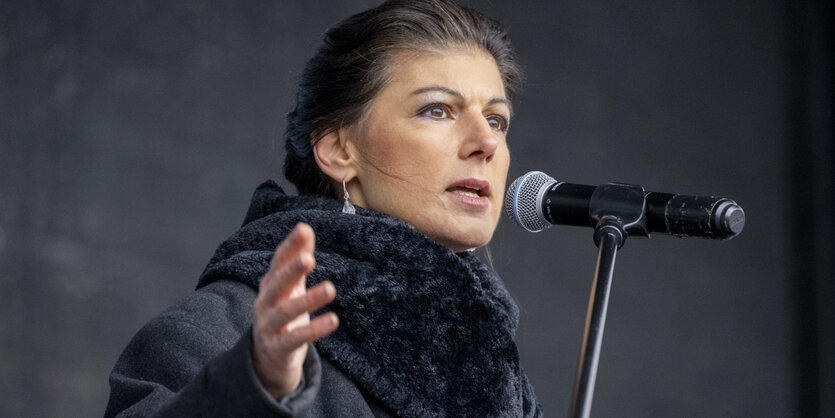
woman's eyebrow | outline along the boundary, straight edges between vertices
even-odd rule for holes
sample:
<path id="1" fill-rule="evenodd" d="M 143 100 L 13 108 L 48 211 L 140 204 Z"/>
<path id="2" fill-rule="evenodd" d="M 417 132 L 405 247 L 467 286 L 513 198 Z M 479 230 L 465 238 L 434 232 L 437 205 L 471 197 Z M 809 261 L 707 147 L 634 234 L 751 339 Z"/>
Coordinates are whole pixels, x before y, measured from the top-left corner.
<path id="1" fill-rule="evenodd" d="M 504 98 L 493 98 L 488 102 L 488 106 L 491 106 L 495 104 L 502 104 L 506 105 L 512 116 L 513 114 L 513 109 L 512 105 L 510 101 Z"/>
<path id="2" fill-rule="evenodd" d="M 447 87 L 441 86 L 429 86 L 425 87 L 412 91 L 411 95 L 416 95 L 428 92 L 435 91 L 439 91 L 459 98 L 464 99 L 464 95 L 456 90 Z"/>
<path id="3" fill-rule="evenodd" d="M 414 90 L 410 95 L 416 95 L 428 92 L 437 91 L 442 92 L 446 94 L 454 96 L 463 100 L 464 99 L 464 95 L 456 90 L 447 87 L 441 86 L 427 86 L 429 87 L 424 87 Z M 504 104 L 510 109 L 512 114 L 512 106 L 509 100 L 502 98 L 492 98 L 488 103 L 488 105 L 500 104 Z"/>

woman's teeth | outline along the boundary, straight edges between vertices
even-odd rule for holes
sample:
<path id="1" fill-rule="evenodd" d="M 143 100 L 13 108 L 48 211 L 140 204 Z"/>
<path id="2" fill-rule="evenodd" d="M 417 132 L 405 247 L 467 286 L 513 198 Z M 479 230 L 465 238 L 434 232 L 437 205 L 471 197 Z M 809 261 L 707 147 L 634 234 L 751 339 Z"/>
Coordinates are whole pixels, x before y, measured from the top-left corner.
<path id="1" fill-rule="evenodd" d="M 480 197 L 478 193 L 474 191 L 464 190 L 456 189 L 458 190 L 454 190 L 455 193 L 460 194 L 466 196 L 477 198 Z"/>

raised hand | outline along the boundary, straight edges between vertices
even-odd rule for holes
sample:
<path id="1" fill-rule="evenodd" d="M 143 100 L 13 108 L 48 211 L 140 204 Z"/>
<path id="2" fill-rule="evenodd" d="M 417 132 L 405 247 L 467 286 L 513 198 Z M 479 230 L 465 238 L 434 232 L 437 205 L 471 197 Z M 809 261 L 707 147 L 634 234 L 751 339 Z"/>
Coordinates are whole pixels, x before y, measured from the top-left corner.
<path id="1" fill-rule="evenodd" d="M 329 280 L 306 290 L 306 277 L 314 268 L 315 235 L 309 225 L 300 223 L 277 248 L 269 270 L 260 282 L 259 293 L 254 305 L 253 346 L 252 351 L 254 367 L 262 384 L 273 397 L 280 398 L 295 390 L 300 381 L 308 344 L 336 329 L 338 325 L 338 317 L 333 313 L 327 313 L 310 320 L 310 313 L 331 302 L 335 297 L 335 288 Z"/>

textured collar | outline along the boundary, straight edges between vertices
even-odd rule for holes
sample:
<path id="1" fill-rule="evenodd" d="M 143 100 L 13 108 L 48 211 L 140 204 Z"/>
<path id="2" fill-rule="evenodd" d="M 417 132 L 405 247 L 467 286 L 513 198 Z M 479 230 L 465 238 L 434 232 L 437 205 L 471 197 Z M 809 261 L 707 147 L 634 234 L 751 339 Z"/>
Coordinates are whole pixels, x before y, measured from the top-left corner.
<path id="1" fill-rule="evenodd" d="M 222 278 L 243 281 L 255 287 L 267 270 L 274 249 L 298 222 L 309 223 L 317 235 L 316 268 L 308 277 L 309 285 L 331 279 L 337 290 L 336 300 L 326 309 L 336 312 L 340 319 L 340 328 L 317 343 L 320 353 L 334 363 L 362 389 L 400 416 L 539 416 L 532 391 L 519 365 L 518 353 L 513 339 L 518 319 L 518 310 L 499 278 L 470 253 L 457 254 L 426 237 L 398 218 L 358 208 L 356 215 L 343 214 L 338 200 L 317 196 L 286 196 L 274 182 L 266 182 L 257 189 L 243 227 L 219 247 L 200 279 L 198 288 Z"/>

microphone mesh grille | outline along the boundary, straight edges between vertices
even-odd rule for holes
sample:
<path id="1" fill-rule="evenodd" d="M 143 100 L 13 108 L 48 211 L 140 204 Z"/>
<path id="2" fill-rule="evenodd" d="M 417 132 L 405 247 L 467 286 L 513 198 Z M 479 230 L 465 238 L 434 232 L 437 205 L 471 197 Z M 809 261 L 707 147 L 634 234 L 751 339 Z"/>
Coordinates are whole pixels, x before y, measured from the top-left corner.
<path id="1" fill-rule="evenodd" d="M 549 223 L 544 220 L 539 207 L 538 197 L 544 186 L 557 182 L 547 174 L 537 171 L 532 171 L 516 179 L 507 190 L 505 201 L 505 210 L 507 214 L 514 222 L 530 232 L 538 232 L 551 226 Z"/>

